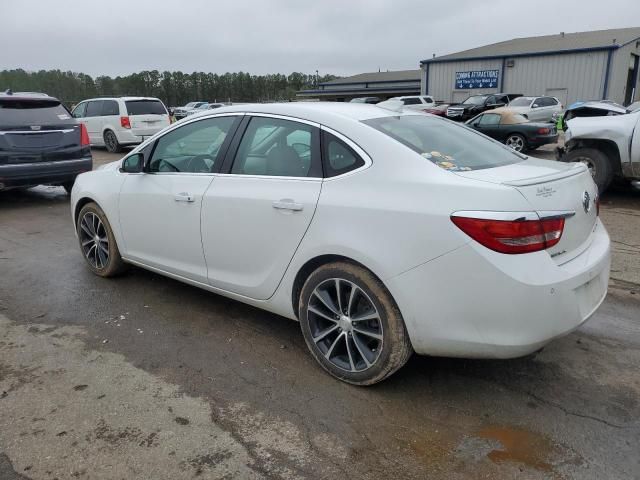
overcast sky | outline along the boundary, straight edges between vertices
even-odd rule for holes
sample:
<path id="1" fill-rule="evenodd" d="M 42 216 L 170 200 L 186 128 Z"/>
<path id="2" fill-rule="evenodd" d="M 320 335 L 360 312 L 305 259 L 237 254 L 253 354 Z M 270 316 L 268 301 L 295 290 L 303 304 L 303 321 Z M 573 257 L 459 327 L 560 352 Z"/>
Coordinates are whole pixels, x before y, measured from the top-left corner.
<path id="1" fill-rule="evenodd" d="M 300 72 L 345 75 L 372 71 L 418 68 L 419 61 L 434 54 L 441 55 L 517 37 L 611 28 L 640 26 L 640 0 L 459 0 L 453 1 L 395 0 L 59 0 L 1 0 L 0 68 L 78 70 L 95 76 L 126 74 L 147 69 L 217 72 L 243 71 L 255 74 Z"/>

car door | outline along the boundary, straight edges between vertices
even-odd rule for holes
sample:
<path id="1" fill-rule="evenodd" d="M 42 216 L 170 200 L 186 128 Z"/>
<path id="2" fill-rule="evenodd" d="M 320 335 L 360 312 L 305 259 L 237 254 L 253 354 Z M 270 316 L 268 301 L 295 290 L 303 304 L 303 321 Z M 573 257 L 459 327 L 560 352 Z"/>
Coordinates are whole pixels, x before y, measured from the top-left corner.
<path id="1" fill-rule="evenodd" d="M 491 113 L 484 113 L 477 118 L 474 122 L 473 127 L 482 133 L 490 137 L 498 140 L 502 140 L 502 133 L 500 127 L 501 116 L 499 114 Z"/>
<path id="2" fill-rule="evenodd" d="M 537 97 L 532 103 L 531 108 L 528 114 L 527 113 L 527 118 L 532 122 L 538 122 L 545 121 L 545 117 L 547 113 L 547 109 L 548 105 L 546 107 L 545 104 L 544 97 Z"/>
<path id="3" fill-rule="evenodd" d="M 91 144 L 96 145 L 101 145 L 105 143 L 102 137 L 102 127 L 103 123 L 101 115 L 102 115 L 102 110 L 103 100 L 93 100 L 87 102 L 87 105 L 83 122 L 85 123 Z"/>
<path id="4" fill-rule="evenodd" d="M 202 207 L 202 230 L 203 246 L 208 269 L 209 283 L 214 287 L 255 299 L 265 300 L 272 296 L 283 276 L 314 215 L 322 184 L 322 169 L 320 157 L 319 124 L 277 116 L 256 114 L 245 119 L 242 136 L 235 139 L 225 161 L 224 172 L 218 175 L 205 194 Z"/>
<path id="5" fill-rule="evenodd" d="M 130 260 L 202 283 L 207 283 L 207 270 L 204 257 L 200 228 L 202 199 L 220 166 L 220 162 L 230 141 L 230 137 L 240 120 L 237 115 L 222 115 L 184 124 L 168 132 L 156 140 L 145 159 L 145 171 L 141 173 L 127 174 L 119 195 L 119 209 L 120 225 L 124 242 L 124 256 Z"/>

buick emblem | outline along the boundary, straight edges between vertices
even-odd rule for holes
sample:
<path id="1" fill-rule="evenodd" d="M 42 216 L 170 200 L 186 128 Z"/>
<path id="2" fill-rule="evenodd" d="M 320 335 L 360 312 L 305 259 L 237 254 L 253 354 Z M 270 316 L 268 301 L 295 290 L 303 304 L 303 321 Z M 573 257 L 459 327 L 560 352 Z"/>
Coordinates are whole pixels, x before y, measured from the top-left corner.
<path id="1" fill-rule="evenodd" d="M 591 199 L 589 194 L 586 190 L 583 195 L 582 201 L 582 205 L 585 212 L 585 213 L 589 213 L 591 209 Z"/>

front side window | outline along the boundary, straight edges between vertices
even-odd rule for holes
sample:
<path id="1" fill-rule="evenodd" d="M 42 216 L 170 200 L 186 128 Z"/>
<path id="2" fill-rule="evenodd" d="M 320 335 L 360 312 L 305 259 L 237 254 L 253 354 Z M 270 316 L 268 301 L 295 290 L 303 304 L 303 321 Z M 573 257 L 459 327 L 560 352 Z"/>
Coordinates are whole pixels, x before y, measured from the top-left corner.
<path id="1" fill-rule="evenodd" d="M 235 117 L 229 116 L 207 119 L 191 123 L 175 129 L 158 139 L 149 164 L 149 171 L 153 173 L 215 173 L 220 161 L 219 154 L 224 141 L 231 130 Z"/>
<path id="2" fill-rule="evenodd" d="M 317 157 L 318 145 L 318 133 L 316 128 L 312 126 L 293 121 L 266 117 L 255 117 L 250 120 L 237 151 L 232 168 L 231 173 L 242 175 L 253 175 L 299 177 L 321 177 L 321 167 Z"/>
<path id="3" fill-rule="evenodd" d="M 482 126 L 487 126 L 498 125 L 500 122 L 501 116 L 498 114 L 485 114 L 483 115 L 482 115 L 478 123 Z"/>
<path id="4" fill-rule="evenodd" d="M 326 178 L 337 176 L 359 168 L 365 164 L 364 160 L 351 148 L 344 142 L 328 132 L 323 132 L 323 163 Z"/>
<path id="5" fill-rule="evenodd" d="M 522 161 L 526 158 L 510 149 L 466 127 L 427 115 L 400 115 L 367 120 L 363 122 L 409 148 L 431 162 L 448 170 L 459 171 L 485 169 L 512 164 Z"/>
<path id="6" fill-rule="evenodd" d="M 87 105 L 85 116 L 88 117 L 94 117 L 101 116 L 102 112 L 102 101 L 90 101 Z"/>
<path id="7" fill-rule="evenodd" d="M 71 115 L 75 118 L 81 118 L 85 116 L 86 106 L 87 108 L 87 103 L 81 103 L 75 107 Z"/>
<path id="8" fill-rule="evenodd" d="M 415 97 L 408 97 L 410 98 L 405 98 L 403 101 L 404 105 L 413 105 L 420 104 L 422 103 L 419 98 Z"/>

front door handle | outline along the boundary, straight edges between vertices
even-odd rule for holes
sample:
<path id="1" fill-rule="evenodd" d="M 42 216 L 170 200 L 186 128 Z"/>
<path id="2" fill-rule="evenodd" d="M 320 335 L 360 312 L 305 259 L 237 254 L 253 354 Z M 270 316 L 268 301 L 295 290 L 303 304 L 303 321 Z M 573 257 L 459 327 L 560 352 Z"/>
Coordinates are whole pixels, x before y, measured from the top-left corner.
<path id="1" fill-rule="evenodd" d="M 282 199 L 272 203 L 273 208 L 281 210 L 299 211 L 303 211 L 303 204 L 296 202 L 290 199 Z"/>
<path id="2" fill-rule="evenodd" d="M 178 202 L 184 202 L 191 203 L 195 201 L 195 197 L 192 195 L 186 192 L 181 192 L 174 195 L 174 200 Z"/>

